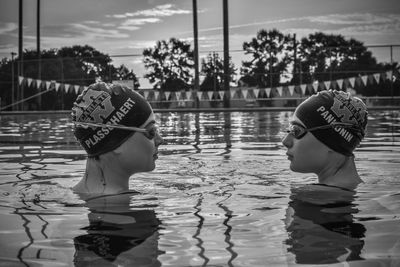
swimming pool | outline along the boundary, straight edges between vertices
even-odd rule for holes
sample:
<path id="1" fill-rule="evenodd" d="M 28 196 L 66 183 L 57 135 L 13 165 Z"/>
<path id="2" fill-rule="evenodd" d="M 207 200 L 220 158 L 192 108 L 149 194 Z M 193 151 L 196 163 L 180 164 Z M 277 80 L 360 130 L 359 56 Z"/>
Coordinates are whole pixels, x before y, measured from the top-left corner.
<path id="1" fill-rule="evenodd" d="M 289 170 L 284 148 L 280 143 L 292 112 L 261 112 L 156 113 L 166 144 L 160 147 L 160 155 L 155 172 L 134 175 L 130 181 L 130 187 L 137 191 L 117 196 L 93 199 L 88 202 L 83 201 L 69 189 L 84 173 L 85 153 L 77 144 L 72 134 L 72 125 L 67 115 L 1 115 L 0 140 L 0 266 L 164 266 L 283 266 L 299 264 L 347 264 L 354 266 L 400 266 L 400 111 L 371 111 L 366 140 L 356 152 L 356 164 L 365 183 L 361 184 L 355 194 L 341 195 L 328 195 L 323 190 L 304 185 L 316 182 L 314 175 L 293 173 Z"/>

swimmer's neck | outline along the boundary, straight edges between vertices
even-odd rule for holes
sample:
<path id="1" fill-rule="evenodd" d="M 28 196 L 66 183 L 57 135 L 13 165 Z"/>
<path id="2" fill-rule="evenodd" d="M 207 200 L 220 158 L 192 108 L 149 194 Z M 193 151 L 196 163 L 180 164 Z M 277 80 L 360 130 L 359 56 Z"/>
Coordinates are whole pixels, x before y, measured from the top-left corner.
<path id="1" fill-rule="evenodd" d="M 119 170 L 112 169 L 106 164 L 101 164 L 95 159 L 88 159 L 86 163 L 86 170 L 84 176 L 78 184 L 73 187 L 74 191 L 79 193 L 98 194 L 117 194 L 123 192 L 129 191 L 129 179 L 130 175 Z"/>
<path id="2" fill-rule="evenodd" d="M 321 172 L 317 173 L 319 183 L 327 185 L 339 187 L 352 190 L 356 188 L 359 184 L 363 182 L 360 177 L 357 171 L 353 157 L 346 157 L 342 163 L 338 165 L 339 164 L 332 164 L 325 167 Z"/>

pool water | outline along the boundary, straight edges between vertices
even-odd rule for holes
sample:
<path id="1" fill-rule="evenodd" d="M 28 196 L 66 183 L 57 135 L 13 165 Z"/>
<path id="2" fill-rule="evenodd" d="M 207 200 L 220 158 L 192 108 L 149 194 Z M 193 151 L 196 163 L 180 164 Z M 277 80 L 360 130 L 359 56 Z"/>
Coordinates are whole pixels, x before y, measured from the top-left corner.
<path id="1" fill-rule="evenodd" d="M 400 266 L 400 111 L 371 111 L 366 139 L 355 153 L 357 167 L 364 182 L 353 192 L 313 185 L 317 181 L 315 175 L 290 172 L 285 148 L 280 144 L 292 112 L 265 112 L 156 113 L 164 143 L 161 147 L 156 169 L 152 172 L 136 174 L 130 180 L 131 193 L 95 198 L 84 201 L 70 189 L 83 176 L 85 165 L 85 153 L 73 138 L 71 122 L 67 115 L 0 115 L 0 266 L 279 266 L 324 264 L 335 266 Z"/>

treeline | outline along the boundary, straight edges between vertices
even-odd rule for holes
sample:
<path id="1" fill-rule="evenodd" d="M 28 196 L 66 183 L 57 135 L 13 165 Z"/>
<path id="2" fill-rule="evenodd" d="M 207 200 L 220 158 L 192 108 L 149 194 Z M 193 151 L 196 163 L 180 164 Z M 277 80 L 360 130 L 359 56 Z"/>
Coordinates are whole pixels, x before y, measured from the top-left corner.
<path id="1" fill-rule="evenodd" d="M 378 63 L 376 59 L 363 43 L 354 39 L 347 39 L 340 35 L 329 35 L 318 32 L 298 40 L 292 35 L 273 30 L 260 30 L 255 37 L 248 41 L 243 43 L 243 52 L 248 60 L 244 60 L 238 68 L 230 61 L 230 72 L 226 77 L 223 71 L 223 58 L 217 53 L 210 52 L 206 57 L 202 58 L 200 72 L 203 77 L 200 89 L 204 91 L 217 90 L 223 90 L 225 81 L 237 83 L 241 85 L 264 88 L 335 80 L 388 71 L 398 69 L 398 63 Z M 87 45 L 81 46 L 76 46 L 45 50 L 41 51 L 39 62 L 37 51 L 29 50 L 24 50 L 23 77 L 86 86 L 100 79 L 104 81 L 117 80 L 133 80 L 136 89 L 141 87 L 136 74 L 123 65 L 113 66 L 111 57 Z M 144 66 L 146 70 L 144 77 L 153 85 L 153 89 L 167 91 L 189 90 L 193 87 L 194 77 L 194 53 L 189 43 L 175 38 L 167 40 L 158 41 L 154 47 L 146 49 L 142 52 Z M 1 106 L 11 104 L 12 84 L 18 85 L 18 57 L 13 60 L 5 58 L 0 61 L 0 88 Z M 76 96 L 65 94 L 59 95 L 55 92 L 43 95 L 40 104 L 29 108 L 52 109 L 69 108 Z M 395 80 L 392 84 L 385 83 L 357 88 L 357 93 L 367 96 L 376 96 L 399 95 L 399 80 Z M 26 87 L 23 93 L 14 90 L 14 100 L 34 94 Z M 234 79 L 239 76 L 239 80 Z"/>

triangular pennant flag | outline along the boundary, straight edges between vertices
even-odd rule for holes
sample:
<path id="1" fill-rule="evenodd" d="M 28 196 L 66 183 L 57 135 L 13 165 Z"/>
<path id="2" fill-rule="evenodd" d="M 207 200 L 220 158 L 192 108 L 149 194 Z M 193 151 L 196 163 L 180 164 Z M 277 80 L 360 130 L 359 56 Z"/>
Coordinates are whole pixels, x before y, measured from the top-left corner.
<path id="1" fill-rule="evenodd" d="M 79 92 L 80 86 L 79 85 L 75 85 L 74 88 L 75 94 L 78 94 Z"/>
<path id="2" fill-rule="evenodd" d="M 156 100 L 160 99 L 159 98 L 159 92 L 158 91 L 154 91 L 155 99 Z"/>
<path id="3" fill-rule="evenodd" d="M 20 76 L 18 76 L 19 85 L 21 85 L 24 80 L 24 77 Z"/>
<path id="4" fill-rule="evenodd" d="M 181 100 L 181 92 L 177 92 L 175 93 L 176 97 L 177 100 Z"/>
<path id="5" fill-rule="evenodd" d="M 330 89 L 328 87 L 328 82 L 324 81 L 323 84 L 325 90 L 326 90 Z"/>
<path id="6" fill-rule="evenodd" d="M 355 77 L 351 77 L 353 78 L 349 78 L 349 81 L 352 88 L 354 89 L 355 85 Z"/>
<path id="7" fill-rule="evenodd" d="M 214 94 L 214 92 L 212 91 L 208 91 L 207 93 L 210 101 L 211 99 L 212 101 L 212 98 Z"/>
<path id="8" fill-rule="evenodd" d="M 255 98 L 258 98 L 259 96 L 259 92 L 260 90 L 256 88 L 253 90 Z"/>
<path id="9" fill-rule="evenodd" d="M 342 89 L 343 87 L 344 80 L 342 79 L 340 79 L 336 81 L 339 87 L 339 89 Z"/>
<path id="10" fill-rule="evenodd" d="M 368 76 L 366 75 L 362 76 L 361 75 L 361 79 L 362 81 L 364 86 L 368 85 L 367 84 L 367 82 Z"/>
<path id="11" fill-rule="evenodd" d="M 65 93 L 68 93 L 70 86 L 70 84 L 64 84 L 64 89 Z"/>
<path id="12" fill-rule="evenodd" d="M 48 90 L 51 85 L 51 82 L 50 81 L 46 81 L 45 83 L 46 87 L 46 90 Z"/>
<path id="13" fill-rule="evenodd" d="M 266 94 L 269 99 L 270 96 L 271 88 L 266 88 L 265 91 L 266 89 Z"/>
<path id="14" fill-rule="evenodd" d="M 248 89 L 243 89 L 242 91 L 244 99 L 247 99 L 248 93 Z"/>
<path id="15" fill-rule="evenodd" d="M 391 70 L 386 72 L 387 76 L 387 79 L 392 80 L 392 76 L 393 74 Z"/>
<path id="16" fill-rule="evenodd" d="M 202 98 L 202 92 L 197 92 L 197 97 L 200 101 Z"/>
<path id="17" fill-rule="evenodd" d="M 224 99 L 225 91 L 219 91 L 219 95 L 221 100 L 223 100 Z"/>
<path id="18" fill-rule="evenodd" d="M 295 86 L 293 85 L 292 85 L 288 86 L 288 87 L 290 95 L 291 96 L 293 96 L 294 92 L 294 90 Z"/>
<path id="19" fill-rule="evenodd" d="M 42 81 L 38 79 L 37 81 L 36 79 L 36 88 L 39 89 L 40 89 L 42 82 Z"/>
<path id="20" fill-rule="evenodd" d="M 302 94 L 305 95 L 307 85 L 305 84 L 301 84 L 300 86 Z"/>
<path id="21" fill-rule="evenodd" d="M 378 85 L 379 83 L 380 77 L 380 73 L 375 73 L 377 74 L 373 74 L 373 76 L 375 79 Z"/>
<path id="22" fill-rule="evenodd" d="M 170 100 L 169 99 L 171 92 L 165 92 L 166 100 Z"/>
<path id="23" fill-rule="evenodd" d="M 329 81 L 329 83 L 327 89 L 333 89 L 333 81 Z"/>
<path id="24" fill-rule="evenodd" d="M 31 78 L 27 78 L 28 86 L 32 86 L 31 85 L 33 79 Z"/>
<path id="25" fill-rule="evenodd" d="M 147 101 L 148 99 L 149 93 L 146 89 L 146 91 L 143 91 L 144 95 L 144 97 Z"/>
<path id="26" fill-rule="evenodd" d="M 318 92 L 318 82 L 315 82 L 311 84 L 311 89 L 314 91 L 311 93 L 315 93 Z"/>
<path id="27" fill-rule="evenodd" d="M 231 89 L 230 94 L 231 99 L 233 99 L 236 92 L 236 90 L 232 90 Z"/>
<path id="28" fill-rule="evenodd" d="M 55 89 L 57 93 L 61 84 L 59 83 L 55 83 Z"/>
<path id="29" fill-rule="evenodd" d="M 282 92 L 283 88 L 281 86 L 276 88 L 279 96 L 282 96 Z"/>

